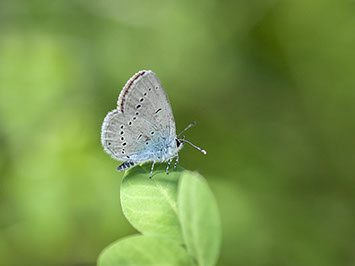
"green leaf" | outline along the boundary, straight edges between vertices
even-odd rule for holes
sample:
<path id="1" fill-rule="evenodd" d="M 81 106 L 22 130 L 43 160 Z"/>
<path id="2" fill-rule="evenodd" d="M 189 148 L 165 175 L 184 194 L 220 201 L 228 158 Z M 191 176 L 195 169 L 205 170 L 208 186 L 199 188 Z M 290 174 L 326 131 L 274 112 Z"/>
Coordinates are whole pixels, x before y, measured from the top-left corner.
<path id="1" fill-rule="evenodd" d="M 98 266 L 139 265 L 192 265 L 192 259 L 185 249 L 174 241 L 162 237 L 152 236 L 134 235 L 120 240 L 113 243 L 103 250 L 98 259 Z"/>
<path id="2" fill-rule="evenodd" d="M 180 176 L 178 198 L 179 215 L 185 243 L 189 252 L 197 261 L 199 265 L 215 265 L 217 261 L 219 253 L 221 240 L 221 227 L 220 218 L 216 201 L 206 181 L 197 173 L 186 171 Z"/>
<path id="3" fill-rule="evenodd" d="M 156 164 L 152 179 L 149 178 L 151 163 L 141 166 L 137 166 L 127 171 L 121 185 L 121 203 L 124 214 L 129 221 L 136 229 L 144 234 L 157 235 L 164 236 L 175 240 L 179 243 L 183 243 L 181 229 L 178 217 L 177 198 L 177 186 L 179 177 L 184 169 L 179 167 L 174 171 L 171 170 L 168 176 L 165 172 L 166 164 Z"/>

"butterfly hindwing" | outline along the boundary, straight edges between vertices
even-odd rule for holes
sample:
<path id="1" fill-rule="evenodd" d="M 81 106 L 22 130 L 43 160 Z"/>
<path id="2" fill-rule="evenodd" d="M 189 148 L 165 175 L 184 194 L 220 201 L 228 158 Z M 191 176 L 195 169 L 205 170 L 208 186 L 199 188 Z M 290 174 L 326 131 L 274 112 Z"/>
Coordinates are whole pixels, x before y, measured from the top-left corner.
<path id="1" fill-rule="evenodd" d="M 108 153 L 114 158 L 121 161 L 132 161 L 137 162 L 144 161 L 149 159 L 147 152 L 145 152 L 147 144 L 146 143 L 144 147 L 144 141 L 148 139 L 146 138 L 147 132 L 147 127 L 149 127 L 148 123 L 144 122 L 136 129 L 133 124 L 132 119 L 127 119 L 125 115 L 121 113 L 116 109 L 110 112 L 106 117 L 103 124 L 101 138 L 104 149 Z M 137 131 L 142 132 L 137 135 Z"/>

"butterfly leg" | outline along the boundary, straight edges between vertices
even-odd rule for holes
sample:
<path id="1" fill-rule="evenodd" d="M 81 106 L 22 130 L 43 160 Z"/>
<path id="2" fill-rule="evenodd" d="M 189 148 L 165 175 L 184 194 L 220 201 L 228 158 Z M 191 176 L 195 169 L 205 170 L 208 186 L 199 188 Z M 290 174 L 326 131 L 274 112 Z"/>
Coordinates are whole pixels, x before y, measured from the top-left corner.
<path id="1" fill-rule="evenodd" d="M 171 158 L 168 163 L 166 170 L 166 174 L 169 174 L 169 170 L 171 162 L 172 162 L 173 158 Z"/>
<path id="2" fill-rule="evenodd" d="M 153 172 L 155 161 L 153 161 L 150 174 L 149 178 L 151 179 Z"/>
<path id="3" fill-rule="evenodd" d="M 179 156 L 177 153 L 177 158 L 175 162 L 173 170 L 174 169 L 175 170 L 177 165 L 179 161 Z"/>

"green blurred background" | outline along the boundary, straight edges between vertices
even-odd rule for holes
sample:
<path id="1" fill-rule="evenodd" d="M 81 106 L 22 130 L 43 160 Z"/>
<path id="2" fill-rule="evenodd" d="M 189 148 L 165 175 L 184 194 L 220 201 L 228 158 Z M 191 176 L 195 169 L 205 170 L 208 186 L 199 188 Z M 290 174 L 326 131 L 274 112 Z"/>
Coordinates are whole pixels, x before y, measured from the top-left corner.
<path id="1" fill-rule="evenodd" d="M 295 265 L 355 265 L 355 121 L 355 2 L 338 0 L 308 0 L 278 1 L 274 0 L 202 1 L 174 0 L 156 1 L 75 0 L 71 1 L 13 0 L 0 2 L 0 265 L 73 265 L 94 266 L 99 252 L 114 240 L 135 232 L 121 213 L 119 190 L 122 174 L 115 171 L 118 163 L 105 154 L 100 143 L 101 124 L 107 112 L 115 108 L 119 92 L 127 80 L 138 70 L 151 69 L 159 76 L 169 96 L 179 132 L 193 120 L 198 125 L 186 133 L 187 139 L 209 151 L 206 157 L 188 146 L 180 153 L 181 165 L 187 169 L 199 171 L 206 177 L 219 203 L 223 227 L 223 241 L 219 265 Z"/>

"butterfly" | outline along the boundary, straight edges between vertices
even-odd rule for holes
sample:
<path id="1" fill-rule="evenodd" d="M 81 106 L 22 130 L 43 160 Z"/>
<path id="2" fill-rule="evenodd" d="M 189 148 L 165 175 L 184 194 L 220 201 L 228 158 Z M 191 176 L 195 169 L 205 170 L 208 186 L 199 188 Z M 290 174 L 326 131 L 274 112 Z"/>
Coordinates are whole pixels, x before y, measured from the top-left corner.
<path id="1" fill-rule="evenodd" d="M 182 133 L 195 124 L 195 121 L 185 128 L 180 134 L 176 135 L 176 130 L 175 121 L 170 103 L 167 95 L 161 83 L 156 74 L 149 70 L 143 70 L 138 72 L 130 78 L 122 90 L 119 96 L 116 109 L 107 114 L 102 125 L 101 134 L 101 141 L 105 151 L 115 159 L 124 162 L 116 168 L 119 171 L 125 170 L 144 162 L 152 161 L 151 171 L 149 178 L 152 177 L 155 162 L 168 162 L 166 172 L 168 175 L 170 164 L 176 156 L 174 171 L 179 160 L 178 153 L 186 142 L 206 155 L 206 151 L 196 146 L 184 138 L 179 138 Z"/>

